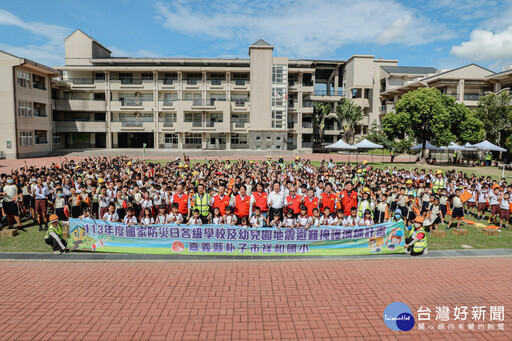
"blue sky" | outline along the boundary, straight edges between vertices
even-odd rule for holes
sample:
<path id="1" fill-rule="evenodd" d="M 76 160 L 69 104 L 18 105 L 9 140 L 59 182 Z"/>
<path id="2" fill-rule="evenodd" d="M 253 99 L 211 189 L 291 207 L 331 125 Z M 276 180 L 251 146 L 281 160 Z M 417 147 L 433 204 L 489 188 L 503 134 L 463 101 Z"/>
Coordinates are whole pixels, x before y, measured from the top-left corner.
<path id="1" fill-rule="evenodd" d="M 153 57 L 248 57 L 248 45 L 261 38 L 275 46 L 274 55 L 295 58 L 338 59 L 344 60 L 355 54 L 369 54 L 389 59 L 398 59 L 401 66 L 433 66 L 439 69 L 454 68 L 473 62 L 499 72 L 503 66 L 512 64 L 512 1 L 489 0 L 485 2 L 470 0 L 314 0 L 238 0 L 101 0 L 1 1 L 0 5 L 0 49 L 27 58 L 52 66 L 64 65 L 64 38 L 79 28 L 112 50 L 114 56 Z"/>

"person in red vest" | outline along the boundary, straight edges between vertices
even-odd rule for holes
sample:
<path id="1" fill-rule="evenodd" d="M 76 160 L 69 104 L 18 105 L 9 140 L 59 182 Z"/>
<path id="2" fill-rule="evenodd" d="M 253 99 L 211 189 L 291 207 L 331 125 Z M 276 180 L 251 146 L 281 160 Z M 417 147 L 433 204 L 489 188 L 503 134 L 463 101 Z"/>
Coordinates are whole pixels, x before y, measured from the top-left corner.
<path id="1" fill-rule="evenodd" d="M 313 211 L 316 207 L 318 210 L 320 199 L 314 195 L 315 191 L 313 187 L 310 187 L 307 191 L 307 195 L 304 199 L 303 203 L 304 205 L 307 209 L 307 215 L 311 217 L 313 216 Z"/>
<path id="2" fill-rule="evenodd" d="M 329 207 L 330 211 L 328 212 L 333 212 L 337 211 L 335 210 L 337 199 L 335 193 L 332 192 L 332 184 L 328 182 L 324 184 L 325 191 L 322 193 L 321 198 L 321 212 L 324 213 L 324 209 L 325 207 Z"/>
<path id="3" fill-rule="evenodd" d="M 345 190 L 343 190 L 340 194 L 341 207 L 342 207 L 345 216 L 350 216 L 351 212 L 350 214 L 352 207 L 357 208 L 357 195 L 356 191 L 353 190 L 353 186 L 352 183 L 347 181 L 345 184 Z"/>
<path id="4" fill-rule="evenodd" d="M 263 186 L 261 183 L 257 183 L 256 186 L 256 191 L 252 191 L 251 202 L 251 207 L 259 207 L 261 212 L 261 215 L 266 218 L 267 216 L 268 210 L 267 197 L 267 193 L 263 191 Z M 250 212 L 250 216 L 252 216 L 252 212 Z"/>
<path id="5" fill-rule="evenodd" d="M 218 194 L 213 197 L 213 209 L 218 208 L 220 212 L 221 216 L 224 216 L 226 207 L 230 205 L 230 200 L 229 196 L 225 194 L 225 186 L 224 184 L 220 184 L 218 188 Z"/>
<path id="6" fill-rule="evenodd" d="M 239 188 L 238 194 L 235 196 L 233 201 L 232 202 L 232 206 L 234 203 L 234 213 L 237 218 L 238 222 L 239 220 L 240 222 L 242 217 L 249 217 L 249 214 L 251 210 L 251 202 L 250 198 L 246 193 L 246 189 L 245 185 L 241 185 Z"/>
<path id="7" fill-rule="evenodd" d="M 172 199 L 172 203 L 177 203 L 178 205 L 178 211 L 184 218 L 185 220 L 188 215 L 188 205 L 189 197 L 183 190 L 183 186 L 182 184 L 178 184 L 176 188 L 176 192 L 173 196 Z"/>
<path id="8" fill-rule="evenodd" d="M 291 187 L 289 190 L 290 195 L 286 198 L 286 202 L 285 207 L 293 212 L 294 217 L 298 216 L 300 213 L 300 209 L 302 201 L 302 197 L 301 196 L 296 194 L 296 190 L 295 187 Z"/>

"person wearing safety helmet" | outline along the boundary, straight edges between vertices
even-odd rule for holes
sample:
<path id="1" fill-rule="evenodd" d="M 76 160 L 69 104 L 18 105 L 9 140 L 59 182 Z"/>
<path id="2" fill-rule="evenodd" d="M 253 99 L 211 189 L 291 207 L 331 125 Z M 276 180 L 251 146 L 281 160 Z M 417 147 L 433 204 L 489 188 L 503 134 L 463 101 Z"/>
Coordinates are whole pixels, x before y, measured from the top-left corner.
<path id="1" fill-rule="evenodd" d="M 409 195 L 413 195 L 415 198 L 417 195 L 416 189 L 413 186 L 414 181 L 410 179 L 406 181 L 406 194 Z"/>
<path id="2" fill-rule="evenodd" d="M 439 194 L 437 193 L 444 188 L 445 188 L 445 184 L 446 182 L 444 176 L 443 178 L 443 174 L 442 170 L 437 170 L 436 172 L 436 176 L 433 181 L 432 184 L 432 189 L 435 194 Z"/>
<path id="3" fill-rule="evenodd" d="M 405 253 L 415 256 L 415 255 L 428 254 L 427 235 L 423 227 L 424 219 L 422 216 L 417 216 L 414 221 L 414 224 L 410 226 L 411 231 L 411 235 L 405 239 L 405 243 L 404 247 L 405 249 Z"/>
<path id="4" fill-rule="evenodd" d="M 362 192 L 361 197 L 361 199 L 358 205 L 358 216 L 361 220 L 363 218 L 366 211 L 366 210 L 370 210 L 372 219 L 373 217 L 373 213 L 375 209 L 375 204 L 372 199 L 371 196 L 371 192 L 369 188 L 365 187 Z"/>
<path id="5" fill-rule="evenodd" d="M 66 241 L 63 238 L 63 232 L 62 225 L 68 225 L 69 227 L 69 222 L 59 221 L 58 217 L 55 213 L 49 216 L 50 225 L 46 234 L 44 240 L 47 244 L 51 246 L 54 254 L 59 255 L 65 252 L 69 252 Z"/>
<path id="6" fill-rule="evenodd" d="M 402 211 L 400 209 L 396 209 L 394 212 L 394 215 L 390 218 L 389 222 L 399 222 L 403 221 Z"/>

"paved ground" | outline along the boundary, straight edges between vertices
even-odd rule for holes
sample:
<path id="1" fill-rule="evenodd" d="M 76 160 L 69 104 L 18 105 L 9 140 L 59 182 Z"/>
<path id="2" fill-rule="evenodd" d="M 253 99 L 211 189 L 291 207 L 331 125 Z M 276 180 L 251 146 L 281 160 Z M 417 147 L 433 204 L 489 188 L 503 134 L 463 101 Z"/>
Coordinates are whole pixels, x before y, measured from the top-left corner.
<path id="1" fill-rule="evenodd" d="M 318 261 L 262 261 L 138 262 L 0 262 L 0 281 L 3 289 L 0 293 L 0 340 L 130 340 L 295 339 L 309 340 L 330 339 L 419 339 L 455 339 L 512 340 L 512 290 L 512 257 L 435 259 L 407 257 L 403 259 Z M 382 317 L 385 306 L 394 301 L 402 301 L 411 307 L 414 317 L 421 306 L 432 309 L 431 323 L 435 329 L 418 330 L 418 324 L 411 332 L 394 332 L 385 326 Z M 461 306 L 486 306 L 485 322 L 481 325 L 471 321 L 471 313 L 464 323 L 464 331 L 458 331 L 458 321 L 444 322 L 445 330 L 438 330 L 440 323 L 434 319 L 436 306 L 447 306 L 451 309 Z M 490 321 L 489 306 L 504 306 L 504 324 Z M 474 331 L 466 330 L 470 323 L 474 323 Z"/>

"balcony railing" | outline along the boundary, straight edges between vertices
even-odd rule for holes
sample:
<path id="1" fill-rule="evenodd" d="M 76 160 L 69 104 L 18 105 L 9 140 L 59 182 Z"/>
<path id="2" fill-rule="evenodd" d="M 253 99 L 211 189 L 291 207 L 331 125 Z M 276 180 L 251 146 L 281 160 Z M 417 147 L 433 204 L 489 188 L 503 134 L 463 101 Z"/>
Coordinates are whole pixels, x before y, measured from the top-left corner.
<path id="1" fill-rule="evenodd" d="M 232 99 L 231 102 L 235 103 L 235 107 L 244 107 L 249 100 L 250 99 Z"/>
<path id="2" fill-rule="evenodd" d="M 121 83 L 121 84 L 125 85 L 134 84 L 142 84 L 143 80 L 143 79 L 141 78 L 121 78 L 119 79 Z M 144 80 L 151 81 L 153 81 L 150 79 L 144 79 Z"/>
<path id="3" fill-rule="evenodd" d="M 477 94 L 464 94 L 464 100 L 467 101 L 479 101 L 482 96 L 483 98 L 483 95 Z"/>
<path id="4" fill-rule="evenodd" d="M 42 90 L 46 90 L 46 88 L 44 82 L 40 83 L 35 83 L 34 81 L 33 85 L 33 89 L 34 88 Z"/>
<path id="5" fill-rule="evenodd" d="M 247 121 L 233 121 L 233 120 L 230 122 L 234 123 L 235 128 L 244 128 L 247 123 L 250 123 Z"/>
<path id="6" fill-rule="evenodd" d="M 248 79 L 235 79 L 235 85 L 239 86 L 243 86 L 247 84 L 245 83 L 249 81 Z"/>
<path id="7" fill-rule="evenodd" d="M 208 99 L 192 99 L 192 105 L 195 106 L 214 106 L 215 104 L 215 102 L 224 102 L 227 100 L 225 99 L 212 98 Z"/>
<path id="8" fill-rule="evenodd" d="M 289 122 L 287 123 L 288 129 L 294 129 L 294 127 L 297 122 Z"/>
<path id="9" fill-rule="evenodd" d="M 173 127 L 174 125 L 174 121 L 166 120 L 164 120 L 163 123 L 163 127 Z"/>
<path id="10" fill-rule="evenodd" d="M 177 100 L 168 99 L 164 99 L 163 104 L 165 106 L 172 106 L 174 105 L 174 101 L 175 101 Z"/>
<path id="11" fill-rule="evenodd" d="M 327 90 L 319 90 L 315 89 L 314 93 L 316 96 L 344 96 L 344 91 L 340 90 L 338 90 L 338 94 L 336 95 L 335 94 L 334 90 L 329 91 L 329 93 L 328 94 Z"/>
<path id="12" fill-rule="evenodd" d="M 144 101 L 141 99 L 135 99 L 127 98 L 129 99 L 125 99 L 121 100 L 121 106 L 142 106 Z"/>
<path id="13" fill-rule="evenodd" d="M 445 95 L 453 97 L 457 100 L 459 99 L 459 94 L 445 94 Z"/>
<path id="14" fill-rule="evenodd" d="M 196 78 L 189 78 L 191 79 L 186 79 L 186 84 L 189 85 L 196 85 L 201 82 L 202 82 L 202 79 Z"/>
<path id="15" fill-rule="evenodd" d="M 313 128 L 313 122 L 302 122 L 302 128 Z"/>
<path id="16" fill-rule="evenodd" d="M 313 148 L 313 142 L 302 142 L 302 148 Z"/>
<path id="17" fill-rule="evenodd" d="M 197 121 L 193 121 L 192 124 L 193 127 L 214 127 L 215 121 L 203 121 L 205 122 Z M 223 122 L 219 122 L 217 123 L 221 123 Z"/>
<path id="18" fill-rule="evenodd" d="M 176 81 L 177 83 L 177 79 L 175 78 L 164 78 L 163 80 L 163 84 L 167 85 L 171 85 Z"/>
<path id="19" fill-rule="evenodd" d="M 314 86 L 314 85 L 313 81 L 303 81 L 302 85 L 305 86 Z"/>
<path id="20" fill-rule="evenodd" d="M 34 115 L 32 116 L 37 117 L 48 117 L 47 113 L 45 112 L 47 111 L 42 112 L 34 111 Z"/>
<path id="21" fill-rule="evenodd" d="M 222 85 L 222 82 L 226 80 L 224 79 L 208 79 L 208 81 L 209 81 L 211 85 Z"/>
<path id="22" fill-rule="evenodd" d="M 297 86 L 299 84 L 297 80 L 293 79 L 289 79 L 288 82 L 288 86 L 291 87 Z"/>
<path id="23" fill-rule="evenodd" d="M 75 78 L 71 79 L 73 84 L 78 84 L 76 85 L 85 84 L 94 84 L 94 78 Z"/>
<path id="24" fill-rule="evenodd" d="M 141 121 L 126 121 L 122 122 L 122 127 L 143 127 L 143 122 Z"/>
<path id="25" fill-rule="evenodd" d="M 305 108 L 313 108 L 314 106 L 314 101 L 303 101 L 302 107 L 303 106 Z"/>

